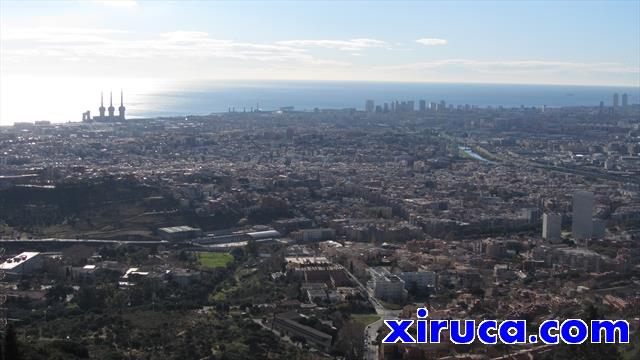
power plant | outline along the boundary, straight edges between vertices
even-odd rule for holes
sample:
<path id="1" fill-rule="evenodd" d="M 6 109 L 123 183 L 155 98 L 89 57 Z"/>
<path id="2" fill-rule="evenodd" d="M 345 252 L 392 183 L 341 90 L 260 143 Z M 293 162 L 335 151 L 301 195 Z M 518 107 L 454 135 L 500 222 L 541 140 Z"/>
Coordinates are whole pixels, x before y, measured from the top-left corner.
<path id="1" fill-rule="evenodd" d="M 89 110 L 83 113 L 82 120 L 84 122 L 110 122 L 125 121 L 125 111 L 126 109 L 123 103 L 123 93 L 121 89 L 121 103 L 118 109 L 118 115 L 115 115 L 115 108 L 113 105 L 113 99 L 112 92 L 110 92 L 110 103 L 109 107 L 105 109 L 104 104 L 103 94 L 101 91 L 101 103 L 99 109 L 99 115 L 92 118 Z M 105 110 L 108 110 L 108 115 L 105 115 Z"/>

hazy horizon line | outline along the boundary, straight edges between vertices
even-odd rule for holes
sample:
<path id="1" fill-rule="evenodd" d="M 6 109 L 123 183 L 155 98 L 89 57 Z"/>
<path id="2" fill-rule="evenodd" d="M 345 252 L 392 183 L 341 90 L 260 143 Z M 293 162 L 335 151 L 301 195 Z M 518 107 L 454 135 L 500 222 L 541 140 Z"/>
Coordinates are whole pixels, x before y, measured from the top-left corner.
<path id="1" fill-rule="evenodd" d="M 637 85 L 625 84 L 591 84 L 569 83 L 548 83 L 542 82 L 538 83 L 524 82 L 495 82 L 473 81 L 429 81 L 417 80 L 413 81 L 409 80 L 349 79 L 323 79 L 301 78 L 296 79 L 280 78 L 258 78 L 254 79 L 238 78 L 214 78 L 204 79 L 200 78 L 186 79 L 161 78 L 149 76 L 137 76 L 133 77 L 123 77 L 119 79 L 142 80 L 149 80 L 161 82 L 176 83 L 194 83 L 217 82 L 292 82 L 325 83 L 360 83 L 383 84 L 425 84 L 448 85 L 507 85 L 530 86 L 556 86 L 560 87 L 564 86 L 587 87 L 616 87 L 640 89 L 640 77 Z M 95 79 L 111 79 L 116 80 L 120 78 L 116 77 L 103 77 L 97 76 L 75 77 L 77 76 L 69 77 L 52 75 L 45 78 L 57 78 L 72 79 L 76 81 L 84 79 L 89 82 Z M 44 76 L 40 76 L 25 74 L 14 74 L 6 76 L 9 78 L 41 78 Z M 0 85 L 5 81 L 0 80 Z"/>

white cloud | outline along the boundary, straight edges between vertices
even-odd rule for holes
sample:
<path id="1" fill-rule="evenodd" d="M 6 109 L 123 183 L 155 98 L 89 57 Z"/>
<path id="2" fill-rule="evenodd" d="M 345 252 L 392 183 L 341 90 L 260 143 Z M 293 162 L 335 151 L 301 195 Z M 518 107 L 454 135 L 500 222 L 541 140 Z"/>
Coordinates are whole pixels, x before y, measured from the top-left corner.
<path id="1" fill-rule="evenodd" d="M 90 2 L 103 5 L 121 8 L 135 8 L 138 6 L 138 2 L 134 0 L 90 0 Z"/>
<path id="2" fill-rule="evenodd" d="M 426 46 L 430 46 L 445 45 L 447 44 L 447 40 L 443 39 L 435 38 L 424 38 L 416 40 L 416 42 Z"/>
<path id="3" fill-rule="evenodd" d="M 199 31 L 174 31 L 160 34 L 160 36 L 168 40 L 173 41 L 196 41 L 206 39 L 209 37 L 208 33 Z"/>
<path id="4" fill-rule="evenodd" d="M 384 41 L 374 39 L 362 38 L 357 39 L 343 40 L 297 40 L 279 41 L 278 44 L 297 47 L 316 47 L 341 50 L 346 51 L 356 51 L 368 48 L 377 48 L 386 47 L 387 43 Z"/>
<path id="5" fill-rule="evenodd" d="M 4 29 L 0 35 L 2 40 L 29 40 L 39 42 L 60 42 L 58 43 L 69 42 L 101 41 L 108 40 L 103 36 L 110 36 L 116 34 L 123 34 L 127 31 L 99 28 L 87 28 L 65 27 L 35 27 L 33 28 L 10 28 Z"/>
<path id="6" fill-rule="evenodd" d="M 632 74 L 640 72 L 637 68 L 626 66 L 620 63 L 614 62 L 606 62 L 594 63 L 578 62 L 543 60 L 483 60 L 461 59 L 441 59 L 432 61 L 386 66 L 377 69 L 392 70 L 423 70 L 439 68 L 460 68 L 480 72 L 485 72 L 500 73 L 504 72 L 515 73 L 545 73 L 571 71 L 588 72 L 602 72 L 626 74 Z"/>
<path id="7" fill-rule="evenodd" d="M 3 49 L 7 61 L 15 62 L 15 58 L 23 58 L 43 56 L 61 58 L 68 60 L 79 61 L 83 59 L 90 61 L 107 58 L 149 59 L 154 58 L 171 58 L 190 59 L 222 58 L 243 60 L 281 62 L 287 61 L 313 65 L 336 66 L 346 66 L 350 63 L 317 58 L 308 53 L 306 48 L 290 46 L 284 44 L 254 43 L 212 38 L 207 32 L 193 31 L 175 31 L 160 34 L 150 38 L 141 38 L 138 34 L 127 33 L 127 37 L 119 36 L 125 32 L 109 29 L 55 28 L 14 28 L 2 33 Z"/>
<path id="8" fill-rule="evenodd" d="M 125 73 L 165 74 L 167 68 L 171 68 L 177 76 L 199 76 L 203 73 L 226 77 L 248 77 L 351 79 L 379 79 L 399 81 L 467 81 L 473 79 L 508 82 L 535 82 L 539 81 L 573 83 L 588 79 L 582 82 L 605 83 L 605 78 L 619 78 L 621 82 L 637 81 L 638 68 L 621 62 L 586 62 L 526 59 L 522 60 L 480 60 L 464 58 L 439 59 L 402 64 L 403 57 L 365 57 L 367 49 L 377 48 L 412 51 L 416 48 L 404 48 L 380 40 L 363 38 L 342 40 L 294 40 L 271 42 L 246 42 L 229 39 L 216 38 L 203 31 L 180 30 L 156 34 L 129 32 L 106 28 L 50 27 L 7 27 L 0 32 L 2 65 L 14 72 L 58 72 L 62 69 L 70 73 L 90 72 L 97 68 L 119 68 Z M 330 50 L 318 52 L 318 48 Z"/>

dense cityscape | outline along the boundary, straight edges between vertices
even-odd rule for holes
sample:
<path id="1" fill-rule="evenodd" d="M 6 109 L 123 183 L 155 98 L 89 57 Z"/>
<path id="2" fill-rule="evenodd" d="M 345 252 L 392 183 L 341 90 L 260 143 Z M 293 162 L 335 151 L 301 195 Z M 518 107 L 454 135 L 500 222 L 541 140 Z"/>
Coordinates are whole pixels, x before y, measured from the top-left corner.
<path id="1" fill-rule="evenodd" d="M 432 100 L 364 101 L 359 108 L 263 111 L 254 109 L 202 116 L 138 119 L 125 118 L 126 92 L 106 109 L 103 96 L 97 117 L 83 112 L 82 121 L 60 124 L 45 121 L 22 122 L 0 128 L 0 245 L 6 250 L 2 256 L 2 317 L 12 333 L 11 350 L 24 359 L 557 359 L 638 359 L 640 353 L 640 105 L 630 103 L 627 94 L 619 94 L 591 107 L 483 107 Z M 380 343 L 388 331 L 383 319 L 414 318 L 420 307 L 427 307 L 433 319 L 526 319 L 532 327 L 550 318 L 625 319 L 630 323 L 632 342 L 625 344 L 583 344 L 578 346 L 538 344 L 490 346 L 444 342 L 425 345 Z"/>
<path id="2" fill-rule="evenodd" d="M 374 0 L 241 0 L 0 0 L 0 360 L 640 360 L 640 0 Z"/>

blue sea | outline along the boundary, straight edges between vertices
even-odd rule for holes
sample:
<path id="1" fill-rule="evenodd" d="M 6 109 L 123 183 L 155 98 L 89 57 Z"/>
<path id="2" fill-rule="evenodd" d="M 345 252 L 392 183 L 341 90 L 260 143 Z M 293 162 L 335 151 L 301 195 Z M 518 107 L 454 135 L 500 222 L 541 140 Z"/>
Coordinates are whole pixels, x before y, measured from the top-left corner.
<path id="1" fill-rule="evenodd" d="M 378 106 L 385 102 L 414 100 L 417 108 L 419 100 L 423 99 L 429 102 L 439 102 L 443 99 L 447 104 L 464 105 L 517 107 L 522 106 L 597 106 L 601 100 L 611 106 L 614 93 L 628 93 L 630 104 L 639 102 L 640 96 L 640 88 L 588 86 L 510 85 L 480 84 L 400 83 L 291 81 L 269 81 L 264 82 L 194 83 L 179 85 L 173 90 L 143 94 L 130 106 L 132 116 L 163 116 L 225 112 L 230 108 L 240 111 L 249 111 L 257 106 L 262 110 L 276 110 L 281 107 L 291 106 L 298 110 L 354 108 L 363 109 L 366 99 L 373 99 Z M 138 113 L 137 108 L 144 109 Z"/>
<path id="2" fill-rule="evenodd" d="M 601 100 L 607 105 L 612 105 L 613 93 L 628 94 L 630 104 L 640 102 L 640 87 L 519 85 L 419 83 L 312 81 L 218 81 L 178 82 L 156 81 L 152 79 L 65 80 L 45 81 L 39 78 L 23 80 L 5 81 L 2 85 L 0 113 L 0 125 L 9 125 L 19 121 L 48 120 L 54 122 L 81 121 L 82 112 L 89 110 L 95 115 L 100 105 L 100 93 L 104 91 L 105 106 L 109 105 L 109 92 L 113 91 L 114 107 L 119 107 L 120 87 L 124 92 L 124 101 L 128 118 L 197 115 L 226 112 L 230 107 L 242 112 L 258 107 L 262 110 L 276 110 L 282 107 L 291 106 L 298 110 L 354 108 L 363 109 L 366 99 L 373 99 L 378 106 L 385 102 L 414 100 L 418 107 L 418 101 L 437 102 L 444 100 L 447 104 L 464 105 L 517 107 L 522 106 L 597 106 Z"/>

